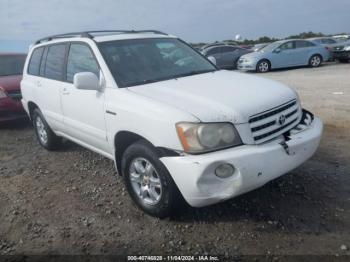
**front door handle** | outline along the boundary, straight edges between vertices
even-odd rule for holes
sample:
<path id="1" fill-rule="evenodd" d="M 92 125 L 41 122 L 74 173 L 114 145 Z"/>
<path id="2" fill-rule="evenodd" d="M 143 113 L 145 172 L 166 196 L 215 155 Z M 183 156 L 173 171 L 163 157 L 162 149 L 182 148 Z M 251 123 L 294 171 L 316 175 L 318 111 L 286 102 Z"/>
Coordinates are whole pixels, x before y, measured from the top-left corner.
<path id="1" fill-rule="evenodd" d="M 64 88 L 62 92 L 63 95 L 69 95 L 70 93 L 67 88 Z"/>
<path id="2" fill-rule="evenodd" d="M 40 81 L 38 81 L 37 84 L 38 87 L 41 87 L 42 85 Z"/>

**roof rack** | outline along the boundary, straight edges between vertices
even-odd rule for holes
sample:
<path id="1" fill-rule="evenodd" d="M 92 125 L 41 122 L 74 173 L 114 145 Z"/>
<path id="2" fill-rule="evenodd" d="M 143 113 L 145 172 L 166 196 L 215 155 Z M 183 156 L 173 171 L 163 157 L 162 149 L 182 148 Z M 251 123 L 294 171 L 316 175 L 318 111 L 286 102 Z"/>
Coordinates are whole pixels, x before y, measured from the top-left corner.
<path id="1" fill-rule="evenodd" d="M 123 34 L 152 33 L 156 34 L 167 35 L 166 33 L 156 30 L 100 30 L 96 31 L 90 31 L 76 32 L 61 34 L 54 35 L 50 36 L 40 39 L 35 42 L 35 45 L 41 43 L 50 41 L 54 39 L 64 38 L 81 37 L 92 39 L 95 37 L 94 34 L 98 34 L 100 36 L 104 34 L 104 35 L 117 34 Z"/>

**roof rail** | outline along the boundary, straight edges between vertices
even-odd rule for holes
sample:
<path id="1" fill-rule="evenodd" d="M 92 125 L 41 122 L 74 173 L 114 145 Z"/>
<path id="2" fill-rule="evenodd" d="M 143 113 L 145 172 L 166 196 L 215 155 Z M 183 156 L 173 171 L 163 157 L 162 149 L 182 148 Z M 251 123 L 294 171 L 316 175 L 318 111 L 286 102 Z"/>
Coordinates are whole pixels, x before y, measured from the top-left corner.
<path id="1" fill-rule="evenodd" d="M 38 40 L 34 43 L 35 45 L 43 42 L 47 42 L 52 40 L 55 39 L 63 38 L 76 37 L 81 37 L 92 38 L 92 36 L 85 32 L 71 32 L 73 33 L 69 33 L 54 35 L 50 36 L 43 38 L 42 38 Z"/>
<path id="2" fill-rule="evenodd" d="M 35 45 L 41 43 L 50 41 L 54 39 L 65 38 L 78 37 L 82 37 L 92 39 L 95 37 L 93 34 L 108 34 L 106 35 L 113 34 L 120 34 L 147 33 L 152 33 L 156 34 L 167 35 L 166 33 L 156 30 L 106 30 L 99 30 L 95 31 L 90 31 L 76 32 L 61 34 L 54 35 L 39 39 L 34 43 Z"/>

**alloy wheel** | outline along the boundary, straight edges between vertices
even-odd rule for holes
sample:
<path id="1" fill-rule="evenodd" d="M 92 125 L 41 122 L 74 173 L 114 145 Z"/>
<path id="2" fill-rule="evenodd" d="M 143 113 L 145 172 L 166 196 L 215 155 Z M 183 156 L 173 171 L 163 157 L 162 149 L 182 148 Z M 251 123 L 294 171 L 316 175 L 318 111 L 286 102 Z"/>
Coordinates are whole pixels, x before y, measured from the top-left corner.
<path id="1" fill-rule="evenodd" d="M 263 61 L 259 63 L 258 68 L 260 72 L 265 72 L 269 71 L 269 63 L 265 61 Z"/>
<path id="2" fill-rule="evenodd" d="M 321 58 L 320 57 L 316 55 L 317 56 L 314 56 L 312 57 L 310 62 L 313 67 L 315 67 L 319 66 L 321 62 Z"/>
<path id="3" fill-rule="evenodd" d="M 41 118 L 39 117 L 37 117 L 35 122 L 36 128 L 38 135 L 39 138 L 42 144 L 46 145 L 48 141 L 48 135 L 44 124 Z"/>
<path id="4" fill-rule="evenodd" d="M 162 195 L 162 188 L 161 181 L 157 172 L 152 164 L 147 159 L 143 158 L 135 158 L 131 163 L 129 169 L 129 178 L 133 189 L 136 194 L 144 204 L 153 205 L 157 204 L 160 200 Z"/>

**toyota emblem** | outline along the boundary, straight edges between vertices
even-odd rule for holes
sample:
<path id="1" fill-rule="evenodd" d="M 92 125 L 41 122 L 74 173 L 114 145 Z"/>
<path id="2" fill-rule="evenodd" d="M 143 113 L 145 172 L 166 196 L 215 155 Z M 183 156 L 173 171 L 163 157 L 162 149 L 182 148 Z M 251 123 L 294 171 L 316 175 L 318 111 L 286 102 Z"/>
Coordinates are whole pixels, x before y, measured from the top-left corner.
<path id="1" fill-rule="evenodd" d="M 280 115 L 278 121 L 279 125 L 281 125 L 281 126 L 285 123 L 286 119 L 286 116 L 284 115 Z"/>

